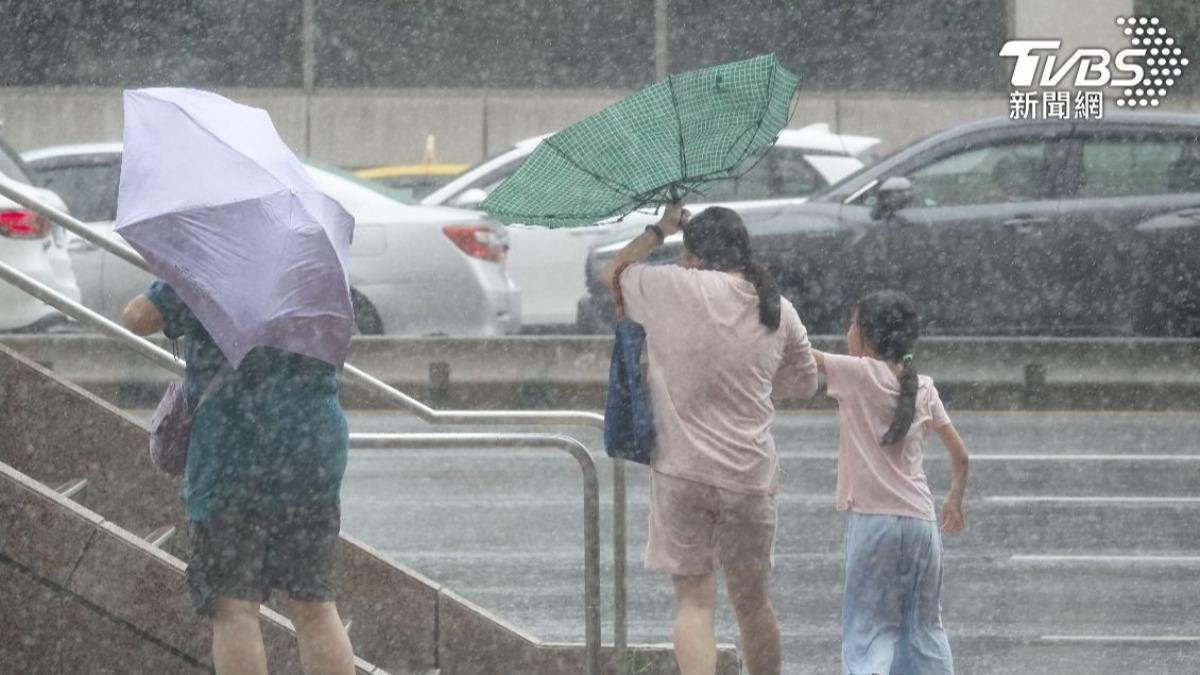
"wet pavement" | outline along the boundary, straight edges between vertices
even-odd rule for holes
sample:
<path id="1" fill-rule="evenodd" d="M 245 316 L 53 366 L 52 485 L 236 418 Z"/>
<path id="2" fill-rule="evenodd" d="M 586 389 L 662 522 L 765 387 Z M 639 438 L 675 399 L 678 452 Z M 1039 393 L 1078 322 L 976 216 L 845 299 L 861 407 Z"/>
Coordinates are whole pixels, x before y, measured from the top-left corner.
<path id="1" fill-rule="evenodd" d="M 953 416 L 973 455 L 965 534 L 946 537 L 944 616 L 959 672 L 987 674 L 1138 674 L 1200 672 L 1200 613 L 1194 606 L 1200 570 L 1200 413 L 1040 413 L 982 412 Z M 353 450 L 343 494 L 345 530 L 546 641 L 581 641 L 583 633 L 583 556 L 581 479 L 573 458 L 544 451 L 460 450 Z M 783 628 L 786 674 L 838 672 L 842 520 L 834 511 L 836 421 L 830 412 L 780 414 L 776 430 L 784 471 L 773 595 Z M 646 532 L 647 477 L 642 467 L 629 471 L 629 641 L 666 642 L 671 638 L 672 600 L 669 579 L 641 568 Z M 572 430 L 600 456 L 605 642 L 612 638 L 611 475 L 595 429 Z M 352 431 L 440 431 L 406 415 L 352 412 Z M 941 446 L 931 438 L 925 464 L 935 496 L 946 489 L 948 464 Z M 734 618 L 723 598 L 718 620 L 718 640 L 736 642 Z"/>

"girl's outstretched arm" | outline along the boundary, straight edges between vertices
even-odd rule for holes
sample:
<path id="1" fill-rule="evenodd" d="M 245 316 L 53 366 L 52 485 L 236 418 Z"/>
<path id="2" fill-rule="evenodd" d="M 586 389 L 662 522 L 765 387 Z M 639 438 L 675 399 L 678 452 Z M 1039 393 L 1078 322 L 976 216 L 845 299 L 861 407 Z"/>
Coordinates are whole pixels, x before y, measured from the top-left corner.
<path id="1" fill-rule="evenodd" d="M 825 357 L 825 353 L 821 351 L 813 349 L 811 352 L 814 358 L 819 372 L 823 374 L 826 373 Z"/>
<path id="2" fill-rule="evenodd" d="M 949 533 L 961 532 L 966 525 L 963 503 L 968 475 L 969 458 L 965 445 L 952 423 L 935 428 L 940 439 L 950 455 L 951 465 L 951 482 L 949 490 L 943 503 L 941 527 L 942 531 Z"/>

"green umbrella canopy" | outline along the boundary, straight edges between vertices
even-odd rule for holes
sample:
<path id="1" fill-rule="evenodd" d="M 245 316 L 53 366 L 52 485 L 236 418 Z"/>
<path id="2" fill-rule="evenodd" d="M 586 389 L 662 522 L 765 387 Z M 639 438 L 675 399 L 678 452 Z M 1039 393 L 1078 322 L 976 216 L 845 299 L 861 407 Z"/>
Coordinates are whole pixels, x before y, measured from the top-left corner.
<path id="1" fill-rule="evenodd" d="M 518 171 L 496 188 L 479 207 L 503 222 L 562 227 L 587 225 L 649 205 L 672 201 L 703 190 L 712 183 L 735 175 L 743 160 L 770 146 L 787 122 L 799 77 L 782 67 L 772 54 L 671 76 L 620 101 L 542 141 Z"/>

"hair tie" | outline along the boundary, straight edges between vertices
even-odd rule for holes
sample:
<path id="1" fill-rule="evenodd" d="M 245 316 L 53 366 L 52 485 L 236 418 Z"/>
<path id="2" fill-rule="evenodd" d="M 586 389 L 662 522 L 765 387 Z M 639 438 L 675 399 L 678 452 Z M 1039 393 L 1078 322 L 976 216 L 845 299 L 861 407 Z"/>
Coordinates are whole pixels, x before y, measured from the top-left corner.
<path id="1" fill-rule="evenodd" d="M 900 360 L 903 365 L 908 366 L 912 364 L 913 360 L 913 356 L 910 352 L 902 356 Z"/>

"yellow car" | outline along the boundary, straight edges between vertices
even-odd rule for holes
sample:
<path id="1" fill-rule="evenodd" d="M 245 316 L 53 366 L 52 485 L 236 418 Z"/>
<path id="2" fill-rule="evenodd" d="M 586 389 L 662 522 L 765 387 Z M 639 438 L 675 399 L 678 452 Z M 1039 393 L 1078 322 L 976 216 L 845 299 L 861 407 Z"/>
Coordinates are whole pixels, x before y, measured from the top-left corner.
<path id="1" fill-rule="evenodd" d="M 379 182 L 404 196 L 414 203 L 468 168 L 469 164 L 433 163 L 391 165 L 360 168 L 354 172 L 358 177 Z"/>

